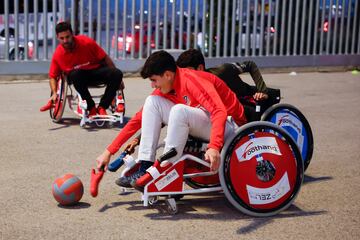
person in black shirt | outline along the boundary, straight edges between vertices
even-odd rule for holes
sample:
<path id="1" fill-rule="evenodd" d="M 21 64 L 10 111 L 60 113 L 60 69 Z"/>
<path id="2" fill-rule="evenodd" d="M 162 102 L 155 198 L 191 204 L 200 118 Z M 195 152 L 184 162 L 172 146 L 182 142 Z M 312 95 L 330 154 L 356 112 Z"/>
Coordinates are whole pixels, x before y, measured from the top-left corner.
<path id="1" fill-rule="evenodd" d="M 263 112 L 272 105 L 280 101 L 280 90 L 267 87 L 257 66 L 253 61 L 245 61 L 241 63 L 226 63 L 214 68 L 205 69 L 205 60 L 201 51 L 194 49 L 189 49 L 181 54 L 178 58 L 176 63 L 180 67 L 210 72 L 222 79 L 236 95 L 239 100 L 243 105 L 245 110 L 245 114 L 249 122 L 252 121 L 259 120 Z M 243 81 L 242 80 L 239 75 L 248 72 L 250 74 L 255 83 L 255 86 L 251 86 Z"/>

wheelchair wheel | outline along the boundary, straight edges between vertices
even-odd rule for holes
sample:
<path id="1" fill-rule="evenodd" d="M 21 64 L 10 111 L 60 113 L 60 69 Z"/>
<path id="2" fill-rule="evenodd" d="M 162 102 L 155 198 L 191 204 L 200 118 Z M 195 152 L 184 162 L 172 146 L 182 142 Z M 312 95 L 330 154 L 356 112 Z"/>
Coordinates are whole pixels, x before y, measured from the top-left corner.
<path id="1" fill-rule="evenodd" d="M 287 131 L 293 138 L 297 144 L 301 153 L 304 164 L 304 170 L 305 172 L 310 163 L 313 153 L 313 147 L 314 143 L 312 131 L 310 126 L 307 120 L 303 114 L 299 110 L 293 106 L 288 104 L 276 104 L 271 107 L 262 115 L 261 120 L 271 122 L 281 127 Z"/>
<path id="2" fill-rule="evenodd" d="M 51 108 L 49 112 L 50 112 L 50 116 L 53 121 L 57 123 L 61 121 L 64 110 L 66 103 L 67 92 L 68 84 L 65 78 L 64 77 L 60 77 L 57 83 L 57 99 L 55 103 L 55 107 Z"/>
<path id="3" fill-rule="evenodd" d="M 219 171 L 220 182 L 226 197 L 233 206 L 244 213 L 253 216 L 260 217 L 271 216 L 276 214 L 290 206 L 300 189 L 303 178 L 303 162 L 298 148 L 292 137 L 289 136 L 286 131 L 272 123 L 259 121 L 243 125 L 237 132 L 235 136 L 225 145 L 222 154 L 222 161 Z"/>

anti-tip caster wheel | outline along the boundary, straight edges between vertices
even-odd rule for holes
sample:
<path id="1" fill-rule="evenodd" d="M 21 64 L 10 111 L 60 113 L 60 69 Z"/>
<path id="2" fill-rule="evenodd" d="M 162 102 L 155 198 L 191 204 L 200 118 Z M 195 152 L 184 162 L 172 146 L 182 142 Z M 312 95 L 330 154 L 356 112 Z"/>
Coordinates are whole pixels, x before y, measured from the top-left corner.
<path id="1" fill-rule="evenodd" d="M 157 203 L 159 199 L 157 196 L 152 196 L 154 197 L 149 197 L 148 201 L 149 205 L 153 205 Z"/>
<path id="2" fill-rule="evenodd" d="M 169 214 L 173 215 L 177 214 L 178 210 L 176 202 L 174 198 L 168 198 L 164 200 L 166 201 L 165 202 L 167 206 L 167 210 Z"/>

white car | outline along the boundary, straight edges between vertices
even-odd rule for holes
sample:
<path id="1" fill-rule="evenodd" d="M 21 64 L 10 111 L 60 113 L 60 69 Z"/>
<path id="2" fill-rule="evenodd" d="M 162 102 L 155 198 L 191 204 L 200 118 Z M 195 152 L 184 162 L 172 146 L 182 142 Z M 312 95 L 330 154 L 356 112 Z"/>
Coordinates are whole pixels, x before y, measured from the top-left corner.
<path id="1" fill-rule="evenodd" d="M 10 34 L 9 41 L 9 51 L 5 53 L 5 46 L 6 42 L 5 33 L 5 29 L 0 30 L 0 59 L 5 59 L 6 55 L 8 55 L 9 60 L 14 60 L 15 58 L 15 44 L 14 31 L 13 29 L 9 29 L 9 36 Z M 23 60 L 25 59 L 25 54 L 24 41 L 23 39 L 19 39 L 18 52 L 18 59 Z M 27 44 L 28 44 L 28 58 L 31 59 L 33 54 L 33 44 L 30 40 Z"/>

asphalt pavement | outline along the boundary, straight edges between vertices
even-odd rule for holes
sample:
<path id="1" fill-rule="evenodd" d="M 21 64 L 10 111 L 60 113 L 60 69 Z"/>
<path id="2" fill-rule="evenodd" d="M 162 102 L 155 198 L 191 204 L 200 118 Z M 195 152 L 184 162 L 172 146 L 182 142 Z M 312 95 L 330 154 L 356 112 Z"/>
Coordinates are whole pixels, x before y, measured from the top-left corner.
<path id="1" fill-rule="evenodd" d="M 89 127 L 84 129 L 79 126 L 80 120 L 67 108 L 64 115 L 64 122 L 59 124 L 53 123 L 48 114 L 39 112 L 39 107 L 46 103 L 49 93 L 48 81 L 0 81 L 0 156 L 1 160 L 0 177 L 0 239 L 200 239 L 360 239 L 360 233 L 360 83 L 360 74 L 355 75 L 350 72 L 320 73 L 314 71 L 295 75 L 283 74 L 265 74 L 264 78 L 268 86 L 282 89 L 282 102 L 292 104 L 301 110 L 311 125 L 314 137 L 314 153 L 299 194 L 293 204 L 288 209 L 273 217 L 263 218 L 250 217 L 234 209 L 223 194 L 217 194 L 198 196 L 186 196 L 178 203 L 179 211 L 178 215 L 169 215 L 161 201 L 157 205 L 150 207 L 143 207 L 139 193 L 135 192 L 122 193 L 114 182 L 119 174 L 106 172 L 101 183 L 98 198 L 92 198 L 89 193 L 90 169 L 95 166 L 95 159 L 116 136 L 123 126 L 107 128 Z M 72 173 L 79 177 L 84 185 L 85 191 L 80 203 L 73 207 L 61 207 L 54 199 L 51 192 L 51 186 L 54 180 L 65 173 Z M 138 78 L 125 78 L 126 118 L 131 117 L 142 105 L 146 97 L 151 91 L 149 81 Z M 244 77 L 249 81 L 249 76 Z"/>

